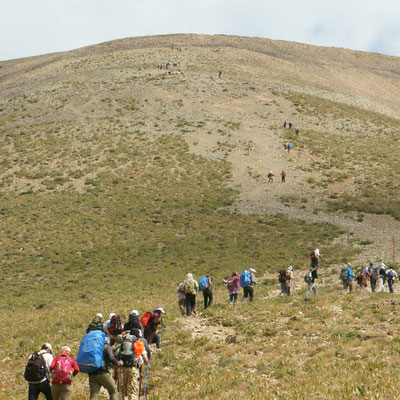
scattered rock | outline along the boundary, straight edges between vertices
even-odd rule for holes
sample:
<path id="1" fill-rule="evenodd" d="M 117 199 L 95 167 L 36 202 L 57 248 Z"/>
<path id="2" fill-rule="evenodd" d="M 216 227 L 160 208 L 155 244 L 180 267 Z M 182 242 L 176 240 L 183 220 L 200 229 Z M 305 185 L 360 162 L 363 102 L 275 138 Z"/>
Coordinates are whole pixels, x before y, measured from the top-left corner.
<path id="1" fill-rule="evenodd" d="M 225 340 L 226 343 L 231 344 L 235 344 L 237 342 L 237 338 L 236 335 L 228 335 Z"/>

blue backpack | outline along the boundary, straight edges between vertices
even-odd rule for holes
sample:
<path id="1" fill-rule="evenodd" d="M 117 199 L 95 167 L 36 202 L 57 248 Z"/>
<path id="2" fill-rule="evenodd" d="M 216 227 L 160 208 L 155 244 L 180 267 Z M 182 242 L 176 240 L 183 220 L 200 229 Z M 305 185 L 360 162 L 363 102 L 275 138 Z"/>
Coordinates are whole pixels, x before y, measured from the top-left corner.
<path id="1" fill-rule="evenodd" d="M 104 332 L 100 330 L 94 330 L 85 335 L 82 340 L 79 348 L 76 360 L 80 370 L 80 372 L 91 373 L 97 370 L 102 367 L 103 355 L 103 350 L 106 336 Z"/>
<path id="2" fill-rule="evenodd" d="M 207 276 L 202 276 L 199 281 L 198 290 L 201 291 L 206 290 L 204 289 L 208 288 L 208 283 Z"/>
<path id="3" fill-rule="evenodd" d="M 249 271 L 247 270 L 246 270 L 242 272 L 240 276 L 240 284 L 243 289 L 251 284 L 251 276 Z"/>

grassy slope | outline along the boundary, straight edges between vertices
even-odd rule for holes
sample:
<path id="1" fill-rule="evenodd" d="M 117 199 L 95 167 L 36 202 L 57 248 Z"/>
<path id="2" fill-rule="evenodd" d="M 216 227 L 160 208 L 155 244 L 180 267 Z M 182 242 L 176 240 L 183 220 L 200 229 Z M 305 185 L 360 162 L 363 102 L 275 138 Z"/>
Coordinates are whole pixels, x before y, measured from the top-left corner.
<path id="1" fill-rule="evenodd" d="M 182 134 L 189 130 L 229 137 L 229 130 L 238 129 L 237 121 L 227 121 L 218 116 L 201 118 L 202 110 L 189 118 L 182 103 L 198 98 L 200 110 L 202 92 L 206 91 L 223 101 L 257 95 L 257 77 L 243 85 L 211 82 L 201 48 L 189 53 L 187 62 L 199 76 L 195 83 L 148 76 L 156 64 L 170 57 L 166 49 L 154 49 L 79 59 L 55 66 L 43 76 L 35 72 L 28 76 L 26 87 L 9 84 L 9 94 L 2 97 L 0 122 L 2 166 L 0 225 L 2 236 L 1 297 L 2 320 L 10 319 L 13 330 L 1 324 L 0 376 L 2 395 L 17 399 L 25 397 L 26 389 L 22 374 L 26 357 L 44 341 L 51 341 L 56 349 L 67 343 L 76 351 L 86 325 L 95 312 L 119 312 L 124 318 L 133 307 L 143 311 L 161 304 L 167 309 L 167 330 L 163 333 L 164 349 L 154 357 L 150 379 L 151 398 L 231 398 L 235 396 L 251 398 L 355 398 L 363 394 L 366 398 L 384 398 L 399 390 L 396 379 L 388 390 L 378 384 L 387 381 L 398 364 L 399 344 L 394 337 L 398 320 L 393 314 L 396 308 L 385 296 L 362 296 L 362 308 L 356 296 L 340 297 L 335 286 L 325 287 L 325 297 L 304 304 L 301 291 L 289 300 L 269 296 L 277 289 L 276 271 L 290 263 L 297 269 L 306 265 L 308 254 L 316 242 L 323 247 L 326 265 L 334 265 L 350 258 L 355 251 L 343 247 L 336 239 L 344 232 L 327 224 L 309 225 L 292 221 L 284 217 L 244 216 L 225 210 L 235 200 L 235 192 L 227 187 L 231 172 L 230 165 L 223 159 L 212 161 L 190 154 Z M 210 271 L 218 281 L 220 304 L 225 292 L 219 283 L 220 278 L 249 266 L 256 267 L 259 276 L 266 275 L 256 290 L 258 302 L 233 309 L 222 303 L 205 313 L 204 323 L 210 326 L 209 335 L 194 339 L 181 326 L 176 303 L 176 286 L 188 271 L 198 276 Z M 214 339 L 213 328 L 220 324 L 235 329 L 239 343 L 229 344 Z M 315 135 L 310 129 L 294 145 L 318 149 Z M 77 399 L 87 398 L 86 376 L 79 376 L 74 384 Z M 326 282 L 336 284 L 336 271 L 328 267 L 324 272 Z M 242 67 L 227 63 L 230 74 L 240 76 Z M 208 55 L 215 70 L 220 67 L 219 54 Z M 311 98 L 305 98 L 303 108 L 315 106 Z"/>

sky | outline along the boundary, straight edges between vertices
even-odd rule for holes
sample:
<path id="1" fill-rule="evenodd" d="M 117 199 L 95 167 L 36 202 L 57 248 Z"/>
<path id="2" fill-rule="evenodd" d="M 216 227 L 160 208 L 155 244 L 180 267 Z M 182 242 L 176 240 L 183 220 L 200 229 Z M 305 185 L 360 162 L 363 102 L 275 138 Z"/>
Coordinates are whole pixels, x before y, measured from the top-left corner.
<path id="1" fill-rule="evenodd" d="M 194 0 L 0 0 L 0 61 L 68 50 L 119 38 L 177 33 L 220 34 L 235 35 L 293 41 L 317 45 L 381 53 L 389 55 L 400 56 L 400 0 Z"/>

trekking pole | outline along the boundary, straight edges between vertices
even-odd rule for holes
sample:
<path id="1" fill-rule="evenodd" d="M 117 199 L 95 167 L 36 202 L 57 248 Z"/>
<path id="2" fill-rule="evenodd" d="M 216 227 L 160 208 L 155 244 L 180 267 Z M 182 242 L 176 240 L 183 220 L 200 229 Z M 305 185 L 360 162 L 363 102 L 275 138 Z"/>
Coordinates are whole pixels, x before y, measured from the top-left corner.
<path id="1" fill-rule="evenodd" d="M 142 381 L 141 372 L 141 366 L 139 366 L 139 383 L 138 398 L 140 400 L 141 394 L 141 385 Z"/>
<path id="2" fill-rule="evenodd" d="M 325 295 L 324 294 L 324 281 L 325 280 L 321 279 L 321 296 Z"/>
<path id="3" fill-rule="evenodd" d="M 215 286 L 215 305 L 217 305 L 218 296 L 217 295 L 217 289 Z"/>
<path id="4" fill-rule="evenodd" d="M 124 399 L 124 388 L 123 371 L 122 366 L 119 366 L 119 371 L 120 387 L 121 399 Z"/>
<path id="5" fill-rule="evenodd" d="M 149 371 L 149 367 L 150 361 L 147 362 L 146 373 L 145 379 L 144 394 L 143 399 L 145 399 L 147 390 L 148 375 Z"/>

